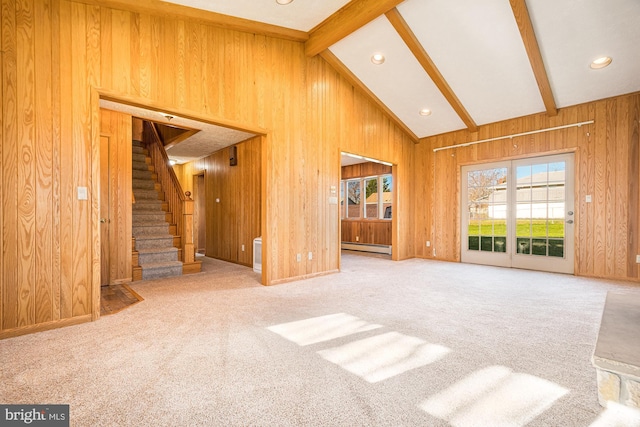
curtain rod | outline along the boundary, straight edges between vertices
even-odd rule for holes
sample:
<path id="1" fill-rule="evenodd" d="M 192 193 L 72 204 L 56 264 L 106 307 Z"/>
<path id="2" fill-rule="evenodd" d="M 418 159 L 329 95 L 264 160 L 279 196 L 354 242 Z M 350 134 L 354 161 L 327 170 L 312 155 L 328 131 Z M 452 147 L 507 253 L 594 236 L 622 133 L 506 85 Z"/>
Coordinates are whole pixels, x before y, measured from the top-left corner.
<path id="1" fill-rule="evenodd" d="M 465 147 L 477 144 L 499 140 L 506 139 L 523 136 L 540 133 L 563 129 L 573 127 L 580 127 L 587 124 L 594 124 L 594 119 L 589 121 L 581 122 L 572 124 L 537 130 L 520 133 L 504 136 L 475 141 L 448 146 L 436 148 L 433 149 L 433 152 L 449 149 L 461 147 Z"/>

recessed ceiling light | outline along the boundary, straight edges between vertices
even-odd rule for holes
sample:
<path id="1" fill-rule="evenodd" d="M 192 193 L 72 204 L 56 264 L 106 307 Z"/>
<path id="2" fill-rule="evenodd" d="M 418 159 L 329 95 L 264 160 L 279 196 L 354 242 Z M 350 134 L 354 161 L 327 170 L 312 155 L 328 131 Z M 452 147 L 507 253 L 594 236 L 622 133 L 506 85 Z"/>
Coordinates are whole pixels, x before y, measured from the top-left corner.
<path id="1" fill-rule="evenodd" d="M 177 164 L 177 161 L 173 159 L 170 159 L 169 162 L 171 166 L 172 164 L 172 166 Z"/>
<path id="2" fill-rule="evenodd" d="M 421 110 L 420 109 L 419 114 L 422 116 L 427 116 L 431 115 L 432 111 L 426 108 L 425 108 Z"/>
<path id="3" fill-rule="evenodd" d="M 383 64 L 385 62 L 385 58 L 383 54 L 379 53 L 374 53 L 371 58 L 371 62 L 374 64 L 379 65 Z"/>
<path id="4" fill-rule="evenodd" d="M 280 5 L 286 5 L 292 3 L 293 0 L 276 0 L 276 3 Z"/>
<path id="5" fill-rule="evenodd" d="M 612 60 L 612 58 L 607 56 L 603 56 L 594 60 L 590 65 L 590 68 L 595 69 L 599 69 L 604 68 L 611 64 Z"/>

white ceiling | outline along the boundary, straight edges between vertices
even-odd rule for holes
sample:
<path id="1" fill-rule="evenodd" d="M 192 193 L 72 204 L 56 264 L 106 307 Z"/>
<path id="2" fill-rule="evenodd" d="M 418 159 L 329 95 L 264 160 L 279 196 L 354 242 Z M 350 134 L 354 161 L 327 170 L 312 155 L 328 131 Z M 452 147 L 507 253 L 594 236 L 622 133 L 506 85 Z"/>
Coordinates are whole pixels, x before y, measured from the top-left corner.
<path id="1" fill-rule="evenodd" d="M 102 99 L 99 104 L 101 108 L 122 112 L 145 120 L 198 131 L 192 136 L 166 150 L 169 158 L 180 164 L 201 158 L 222 149 L 253 137 L 255 134 L 236 130 L 208 123 L 193 120 L 175 115 L 168 115 L 162 112 Z"/>
<path id="2" fill-rule="evenodd" d="M 476 124 L 480 125 L 541 112 L 545 109 L 509 0 L 404 0 L 397 9 L 454 93 Z M 640 0 L 526 0 L 527 5 L 556 104 L 559 108 L 640 90 Z M 407 47 L 387 18 L 383 15 L 334 44 L 329 50 L 418 137 L 424 137 L 466 128 L 463 122 Z M 178 4 L 308 32 L 347 4 L 349 0 L 294 0 L 290 5 L 279 5 L 273 0 L 162 0 Z M 614 60 L 609 67 L 599 70 L 590 69 L 589 62 L 603 55 L 611 56 Z M 374 65 L 370 60 L 371 54 L 381 51 L 387 58 L 383 65 Z M 427 117 L 417 114 L 421 108 L 429 108 L 433 113 Z"/>

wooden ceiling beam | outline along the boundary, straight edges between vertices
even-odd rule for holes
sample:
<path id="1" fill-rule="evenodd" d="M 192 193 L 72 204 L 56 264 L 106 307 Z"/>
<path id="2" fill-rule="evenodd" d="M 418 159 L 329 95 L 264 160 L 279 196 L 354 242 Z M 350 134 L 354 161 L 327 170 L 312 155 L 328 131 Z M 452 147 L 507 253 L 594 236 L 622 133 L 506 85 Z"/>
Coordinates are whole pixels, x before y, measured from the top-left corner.
<path id="1" fill-rule="evenodd" d="M 421 65 L 457 114 L 467 127 L 470 132 L 477 132 L 478 126 L 450 87 L 415 35 L 397 9 L 394 8 L 385 13 L 387 18 Z"/>
<path id="2" fill-rule="evenodd" d="M 543 60 L 539 46 L 525 0 L 510 0 L 511 7 L 519 29 L 532 69 L 544 104 L 548 115 L 553 116 L 557 115 L 558 111 Z"/>
<path id="3" fill-rule="evenodd" d="M 332 45 L 388 11 L 404 1 L 402 0 L 352 0 L 345 6 L 332 15 L 316 27 L 309 32 L 309 39 L 305 44 L 306 55 L 311 57 L 321 53 Z"/>
<path id="4" fill-rule="evenodd" d="M 151 15 L 164 17 L 192 19 L 206 24 L 237 31 L 301 42 L 305 42 L 310 38 L 306 32 L 222 14 L 157 0 L 73 0 L 80 3 L 95 5 L 137 13 L 143 13 Z"/>
<path id="5" fill-rule="evenodd" d="M 391 110 L 370 90 L 354 75 L 344 63 L 342 63 L 330 50 L 326 49 L 319 55 L 328 63 L 348 82 L 357 89 L 364 93 L 377 107 L 379 107 L 388 118 L 401 129 L 412 139 L 414 143 L 418 143 L 419 139 Z"/>

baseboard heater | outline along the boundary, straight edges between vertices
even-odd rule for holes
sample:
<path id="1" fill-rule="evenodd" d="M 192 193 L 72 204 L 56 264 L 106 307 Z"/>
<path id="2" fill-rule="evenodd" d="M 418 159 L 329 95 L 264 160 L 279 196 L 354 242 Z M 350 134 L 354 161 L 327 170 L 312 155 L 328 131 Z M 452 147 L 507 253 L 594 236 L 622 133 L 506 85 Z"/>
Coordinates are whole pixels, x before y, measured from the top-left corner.
<path id="1" fill-rule="evenodd" d="M 341 242 L 341 249 L 358 251 L 379 253 L 384 254 L 392 254 L 392 247 L 389 245 L 369 244 L 363 243 Z"/>
<path id="2" fill-rule="evenodd" d="M 261 237 L 256 237 L 253 242 L 253 270 L 257 273 L 261 273 L 262 261 L 262 241 Z"/>

